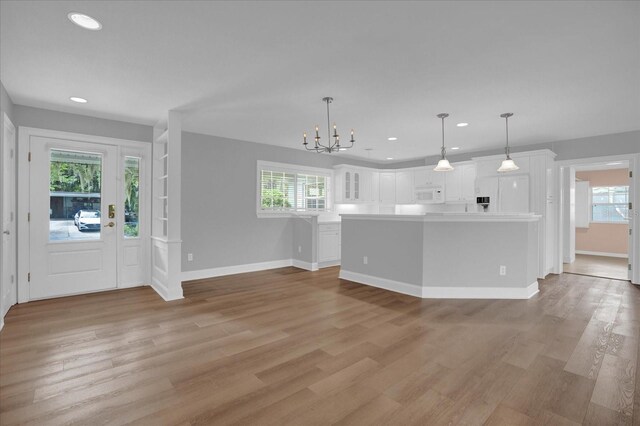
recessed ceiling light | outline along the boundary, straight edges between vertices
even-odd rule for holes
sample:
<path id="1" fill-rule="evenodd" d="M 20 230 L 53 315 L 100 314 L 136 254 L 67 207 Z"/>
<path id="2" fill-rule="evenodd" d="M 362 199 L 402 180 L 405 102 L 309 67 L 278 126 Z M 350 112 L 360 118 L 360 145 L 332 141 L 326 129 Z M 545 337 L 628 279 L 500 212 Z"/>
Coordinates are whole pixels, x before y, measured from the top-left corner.
<path id="1" fill-rule="evenodd" d="M 393 160 L 393 157 L 387 157 L 386 160 Z"/>
<path id="2" fill-rule="evenodd" d="M 94 18 L 85 14 L 80 13 L 76 12 L 69 12 L 68 17 L 72 22 L 81 27 L 90 30 L 96 31 L 102 29 L 102 24 Z"/>
<path id="3" fill-rule="evenodd" d="M 395 141 L 399 138 L 396 137 L 388 137 L 388 141 Z"/>
<path id="4" fill-rule="evenodd" d="M 611 163 L 606 163 L 606 165 L 620 165 L 623 163 L 621 162 L 609 162 Z"/>
<path id="5" fill-rule="evenodd" d="M 346 148 L 342 147 L 344 148 L 339 148 L 339 151 L 345 151 L 348 149 Z"/>
<path id="6" fill-rule="evenodd" d="M 70 97 L 69 99 L 74 102 L 79 103 L 86 103 L 89 102 L 85 99 L 80 97 Z"/>
<path id="7" fill-rule="evenodd" d="M 452 147 L 449 149 L 454 150 L 458 150 L 461 148 L 459 147 Z"/>
<path id="8" fill-rule="evenodd" d="M 461 123 L 457 123 L 457 125 L 455 126 L 460 127 L 464 127 L 468 126 L 468 123 L 462 122 Z"/>

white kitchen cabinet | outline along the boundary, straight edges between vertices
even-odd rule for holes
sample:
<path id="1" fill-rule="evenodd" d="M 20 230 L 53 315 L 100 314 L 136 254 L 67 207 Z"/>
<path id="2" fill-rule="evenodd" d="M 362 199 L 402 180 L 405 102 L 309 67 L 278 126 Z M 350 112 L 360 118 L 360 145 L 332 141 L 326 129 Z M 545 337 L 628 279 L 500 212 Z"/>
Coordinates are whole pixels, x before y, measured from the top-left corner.
<path id="1" fill-rule="evenodd" d="M 396 204 L 414 204 L 414 175 L 413 171 L 395 171 L 395 192 Z"/>
<path id="2" fill-rule="evenodd" d="M 335 186 L 336 190 L 335 199 L 335 203 L 352 203 L 369 202 L 373 201 L 371 190 L 372 171 L 366 169 L 338 166 L 335 172 Z"/>
<path id="3" fill-rule="evenodd" d="M 341 255 L 341 239 L 340 224 L 318 224 L 318 263 L 328 262 L 332 262 L 332 264 L 336 264 L 337 260 L 339 262 Z"/>
<path id="4" fill-rule="evenodd" d="M 445 176 L 443 176 L 449 172 L 435 172 L 432 166 L 423 167 L 414 169 L 414 183 L 415 187 L 434 186 L 439 186 L 443 187 L 445 184 Z"/>
<path id="5" fill-rule="evenodd" d="M 476 168 L 475 164 L 453 164 L 455 170 L 448 172 L 442 172 L 445 176 L 445 200 L 448 202 L 475 202 L 475 188 Z"/>
<path id="6" fill-rule="evenodd" d="M 379 177 L 379 188 L 380 192 L 379 196 L 380 204 L 396 204 L 396 172 L 380 172 Z"/>
<path id="7" fill-rule="evenodd" d="M 477 173 L 477 169 L 475 164 L 468 164 L 463 166 L 463 170 L 461 190 L 462 199 L 465 201 L 474 203 L 476 202 L 475 183 Z"/>

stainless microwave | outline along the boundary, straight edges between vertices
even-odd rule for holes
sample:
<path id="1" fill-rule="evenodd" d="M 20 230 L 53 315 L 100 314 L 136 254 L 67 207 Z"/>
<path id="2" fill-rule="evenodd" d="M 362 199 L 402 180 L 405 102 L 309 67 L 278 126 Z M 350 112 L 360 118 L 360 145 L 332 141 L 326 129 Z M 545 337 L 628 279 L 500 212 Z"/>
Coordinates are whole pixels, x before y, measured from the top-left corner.
<path id="1" fill-rule="evenodd" d="M 442 203 L 444 200 L 444 192 L 442 186 L 419 186 L 415 188 L 414 198 L 416 203 L 423 204 Z"/>

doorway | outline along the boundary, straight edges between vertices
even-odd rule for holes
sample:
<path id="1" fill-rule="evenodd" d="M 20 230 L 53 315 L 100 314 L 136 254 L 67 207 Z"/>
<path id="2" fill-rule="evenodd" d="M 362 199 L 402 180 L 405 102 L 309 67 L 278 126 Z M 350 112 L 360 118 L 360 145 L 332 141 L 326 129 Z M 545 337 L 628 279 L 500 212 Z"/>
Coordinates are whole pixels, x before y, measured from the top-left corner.
<path id="1" fill-rule="evenodd" d="M 27 285 L 21 285 L 21 301 L 43 299 L 148 284 L 150 273 L 149 260 L 150 238 L 150 204 L 151 182 L 150 174 L 151 144 L 33 129 L 21 129 L 21 145 L 26 138 L 28 149 L 26 169 L 21 175 L 27 177 L 27 182 L 22 185 L 28 189 L 25 231 L 28 236 L 28 247 L 20 254 L 27 257 L 18 263 L 26 270 Z"/>
<path id="2" fill-rule="evenodd" d="M 565 243 L 563 249 L 563 272 L 621 280 L 631 280 L 629 254 L 632 248 L 631 227 L 632 220 L 630 206 L 632 184 L 629 171 L 629 160 L 612 161 L 580 164 L 563 169 L 565 194 L 570 194 L 565 213 L 564 229 Z"/>
<path id="3" fill-rule="evenodd" d="M 0 221 L 2 225 L 2 257 L 1 261 L 2 271 L 0 278 L 0 323 L 11 306 L 17 303 L 16 264 L 16 221 L 15 174 L 15 128 L 7 115 L 3 113 L 3 128 L 1 152 L 2 164 L 2 205 Z"/>

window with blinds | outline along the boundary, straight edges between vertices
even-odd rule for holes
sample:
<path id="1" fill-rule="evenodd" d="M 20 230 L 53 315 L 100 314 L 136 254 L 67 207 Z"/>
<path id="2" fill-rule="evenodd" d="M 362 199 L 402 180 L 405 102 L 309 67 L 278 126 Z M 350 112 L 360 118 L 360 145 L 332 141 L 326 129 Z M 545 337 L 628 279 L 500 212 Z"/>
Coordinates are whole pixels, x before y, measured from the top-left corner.
<path id="1" fill-rule="evenodd" d="M 592 187 L 592 215 L 591 222 L 616 223 L 624 223 L 628 221 L 629 217 L 629 186 L 611 186 L 607 187 Z"/>
<path id="2" fill-rule="evenodd" d="M 258 171 L 259 181 L 259 211 L 271 213 L 304 212 L 318 212 L 327 211 L 329 207 L 328 198 L 328 191 L 330 171 L 319 171 L 286 169 L 282 167 L 277 167 L 277 163 L 259 163 Z M 290 164 L 282 166 L 292 167 Z"/>

